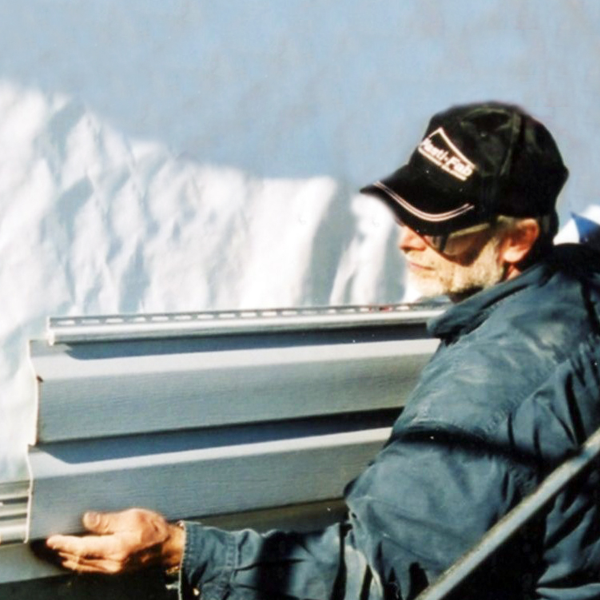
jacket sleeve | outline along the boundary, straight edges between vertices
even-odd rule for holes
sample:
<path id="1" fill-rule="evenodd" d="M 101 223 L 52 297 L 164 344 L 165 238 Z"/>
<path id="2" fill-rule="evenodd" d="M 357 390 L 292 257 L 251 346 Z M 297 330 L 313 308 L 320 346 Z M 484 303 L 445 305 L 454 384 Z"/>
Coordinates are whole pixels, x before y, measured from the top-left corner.
<path id="1" fill-rule="evenodd" d="M 186 523 L 186 544 L 182 565 L 180 584 L 180 595 L 185 600 L 193 598 L 199 594 L 193 590 L 201 590 L 203 600 L 218 600 L 229 598 L 254 600 L 260 598 L 275 600 L 282 598 L 324 599 L 333 597 L 341 555 L 340 548 L 347 529 L 345 524 L 336 524 L 318 532 L 310 533 L 285 532 L 276 530 L 263 534 L 250 530 L 228 532 L 194 523 Z"/>
<path id="2" fill-rule="evenodd" d="M 480 539 L 486 531 L 540 483 L 540 477 L 562 462 L 600 424 L 600 341 L 593 335 L 552 373 L 543 386 L 518 403 L 516 409 L 488 422 L 487 433 L 472 426 L 476 411 L 462 410 L 462 423 L 428 419 L 398 419 L 391 439 L 366 470 L 346 488 L 347 521 L 310 534 L 275 531 L 263 535 L 250 531 L 229 532 L 188 524 L 182 574 L 182 597 L 193 598 L 193 588 L 201 589 L 204 600 L 310 599 L 380 600 L 413 598 Z M 597 474 L 586 481 L 575 482 L 531 528 L 522 532 L 461 590 L 460 598 L 513 599 L 529 595 L 555 599 L 596 597 L 600 557 Z"/>
<path id="3" fill-rule="evenodd" d="M 493 449 L 486 449 L 456 432 L 440 432 L 438 427 L 393 438 L 372 464 L 347 490 L 348 521 L 310 534 L 275 531 L 263 535 L 247 530 L 232 533 L 188 523 L 182 573 L 182 598 L 193 598 L 193 588 L 201 589 L 204 600 L 308 599 L 312 600 L 406 598 L 413 597 L 472 545 L 506 509 L 516 492 L 515 482 Z"/>

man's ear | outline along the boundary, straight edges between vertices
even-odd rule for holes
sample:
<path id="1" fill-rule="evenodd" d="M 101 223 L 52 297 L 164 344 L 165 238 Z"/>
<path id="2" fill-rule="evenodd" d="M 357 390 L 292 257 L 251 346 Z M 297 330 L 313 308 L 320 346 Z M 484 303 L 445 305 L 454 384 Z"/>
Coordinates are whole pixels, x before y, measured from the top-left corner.
<path id="1" fill-rule="evenodd" d="M 501 245 L 501 259 L 509 266 L 516 266 L 525 258 L 534 245 L 540 234 L 540 227 L 537 221 L 532 218 L 527 218 L 518 221 L 515 227 L 507 231 Z"/>

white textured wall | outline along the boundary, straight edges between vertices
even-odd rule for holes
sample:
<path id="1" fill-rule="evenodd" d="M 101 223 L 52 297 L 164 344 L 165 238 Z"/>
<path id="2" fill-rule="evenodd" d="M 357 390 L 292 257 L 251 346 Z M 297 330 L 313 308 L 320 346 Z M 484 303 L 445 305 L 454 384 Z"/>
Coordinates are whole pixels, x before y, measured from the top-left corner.
<path id="1" fill-rule="evenodd" d="M 573 175 L 564 194 L 562 217 L 596 203 L 600 75 L 600 3 L 596 0 L 267 0 L 128 0 L 0 0 L 0 419 L 0 479 L 23 475 L 24 443 L 32 428 L 33 387 L 25 358 L 27 339 L 42 335 L 46 315 L 398 301 L 403 296 L 402 265 L 393 248 L 395 231 L 378 205 L 356 194 L 357 187 L 395 169 L 417 142 L 431 113 L 455 103 L 491 99 L 519 102 L 547 123 L 555 133 Z"/>

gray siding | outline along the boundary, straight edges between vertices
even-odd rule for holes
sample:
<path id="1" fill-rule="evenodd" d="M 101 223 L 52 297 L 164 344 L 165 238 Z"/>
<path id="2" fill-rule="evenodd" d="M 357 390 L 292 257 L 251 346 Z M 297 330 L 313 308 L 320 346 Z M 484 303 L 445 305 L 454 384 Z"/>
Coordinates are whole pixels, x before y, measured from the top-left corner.
<path id="1" fill-rule="evenodd" d="M 109 326 L 119 322 L 119 317 L 96 318 L 89 329 L 77 321 L 75 339 L 69 339 L 69 326 L 62 323 L 59 337 L 51 330 L 47 340 L 31 342 L 31 360 L 38 383 L 38 440 L 29 453 L 31 477 L 27 521 L 11 522 L 11 508 L 5 508 L 5 525 L 27 530 L 28 540 L 40 540 L 55 532 L 80 532 L 82 512 L 90 509 L 106 511 L 142 506 L 162 512 L 169 519 L 191 518 L 218 519 L 221 526 L 234 526 L 242 513 L 248 513 L 247 525 L 262 526 L 268 513 L 271 527 L 285 524 L 282 511 L 290 510 L 297 525 L 305 514 L 312 524 L 338 514 L 344 485 L 361 472 L 387 439 L 392 424 L 437 343 L 427 338 L 424 322 L 432 311 L 405 307 L 370 308 L 350 315 L 337 308 L 291 321 L 271 315 L 263 332 L 259 321 L 238 328 L 229 313 L 220 321 L 218 312 L 211 315 L 217 325 L 202 331 L 185 326 L 178 335 L 176 317 L 161 317 L 162 330 L 140 320 L 123 337 Z M 0 548 L 0 584 L 58 574 L 55 570 L 35 559 L 24 544 Z"/>

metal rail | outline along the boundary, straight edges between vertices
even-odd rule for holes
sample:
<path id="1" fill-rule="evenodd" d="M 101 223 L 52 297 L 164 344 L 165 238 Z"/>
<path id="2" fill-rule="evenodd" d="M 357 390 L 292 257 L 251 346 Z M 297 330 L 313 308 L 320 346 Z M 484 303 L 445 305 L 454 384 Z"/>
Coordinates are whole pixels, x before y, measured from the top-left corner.
<path id="1" fill-rule="evenodd" d="M 296 308 L 148 314 L 137 315 L 88 316 L 49 318 L 47 325 L 46 338 L 49 344 L 149 339 L 180 337 L 227 335 L 243 333 L 261 333 L 277 331 L 299 331 L 311 329 L 333 329 L 373 327 L 384 325 L 423 323 L 442 312 L 446 305 L 441 303 L 423 304 L 365 305 L 330 307 Z"/>

